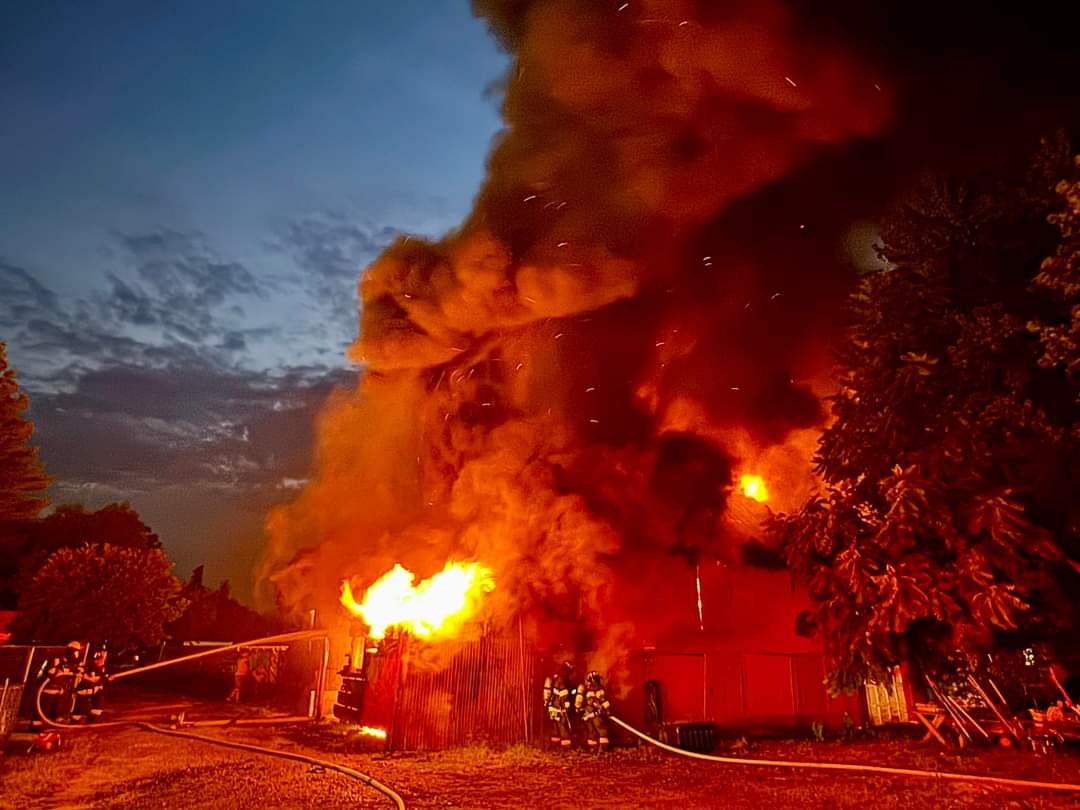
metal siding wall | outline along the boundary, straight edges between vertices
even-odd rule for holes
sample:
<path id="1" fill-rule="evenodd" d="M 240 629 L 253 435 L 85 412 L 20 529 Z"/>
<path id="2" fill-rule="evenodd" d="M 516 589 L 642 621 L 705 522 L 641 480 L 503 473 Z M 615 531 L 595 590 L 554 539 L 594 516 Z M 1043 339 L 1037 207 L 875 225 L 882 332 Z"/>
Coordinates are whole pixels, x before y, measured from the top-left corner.
<path id="1" fill-rule="evenodd" d="M 706 720 L 706 660 L 704 654 L 674 654 L 658 653 L 653 656 L 648 668 L 648 677 L 660 683 L 663 718 L 665 722 L 700 722 Z"/>
<path id="2" fill-rule="evenodd" d="M 475 743 L 505 745 L 527 741 L 534 720 L 532 701 L 533 659 L 518 639 L 484 636 L 476 641 L 456 642 L 447 666 L 437 671 L 424 671 L 410 664 L 406 655 L 404 673 L 398 693 L 391 747 L 396 750 L 438 749 Z"/>
<path id="3" fill-rule="evenodd" d="M 705 718 L 722 726 L 737 726 L 745 720 L 744 687 L 744 676 L 741 656 L 737 653 L 708 653 L 706 657 L 706 707 Z"/>
<path id="4" fill-rule="evenodd" d="M 795 697 L 791 657 L 786 655 L 747 654 L 743 656 L 746 722 L 755 725 L 782 727 L 795 726 Z"/>
<path id="5" fill-rule="evenodd" d="M 819 654 L 802 654 L 791 657 L 794 675 L 796 704 L 795 721 L 798 725 L 807 726 L 814 722 L 826 723 L 828 716 L 828 695 L 825 683 L 825 665 L 823 656 Z"/>

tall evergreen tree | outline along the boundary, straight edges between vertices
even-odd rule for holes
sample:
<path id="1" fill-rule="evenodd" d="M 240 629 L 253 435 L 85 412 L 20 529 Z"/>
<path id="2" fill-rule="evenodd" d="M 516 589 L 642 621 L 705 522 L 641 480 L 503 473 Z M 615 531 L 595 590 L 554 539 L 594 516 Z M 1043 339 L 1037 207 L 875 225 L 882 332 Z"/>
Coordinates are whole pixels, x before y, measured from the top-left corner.
<path id="1" fill-rule="evenodd" d="M 29 399 L 18 385 L 14 369 L 8 366 L 5 343 L 0 342 L 0 523 L 6 523 L 33 520 L 48 503 L 43 494 L 49 483 L 36 449 L 29 442 L 35 426 L 24 414 L 29 405 Z"/>

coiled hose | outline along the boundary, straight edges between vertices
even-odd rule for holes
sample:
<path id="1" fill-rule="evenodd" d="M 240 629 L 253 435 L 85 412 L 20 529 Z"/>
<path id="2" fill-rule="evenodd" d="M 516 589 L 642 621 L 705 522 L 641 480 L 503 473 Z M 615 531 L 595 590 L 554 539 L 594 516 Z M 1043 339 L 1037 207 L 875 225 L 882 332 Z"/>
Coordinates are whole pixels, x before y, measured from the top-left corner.
<path id="1" fill-rule="evenodd" d="M 738 758 L 702 754 L 677 748 L 647 735 L 616 717 L 612 716 L 611 721 L 649 744 L 678 755 L 702 760 L 729 764 L 800 769 L 811 769 L 884 774 L 889 775 L 940 779 L 944 780 L 986 783 L 1007 786 L 1071 792 L 1080 792 L 1080 784 L 1056 783 L 969 774 L 844 763 Z"/>

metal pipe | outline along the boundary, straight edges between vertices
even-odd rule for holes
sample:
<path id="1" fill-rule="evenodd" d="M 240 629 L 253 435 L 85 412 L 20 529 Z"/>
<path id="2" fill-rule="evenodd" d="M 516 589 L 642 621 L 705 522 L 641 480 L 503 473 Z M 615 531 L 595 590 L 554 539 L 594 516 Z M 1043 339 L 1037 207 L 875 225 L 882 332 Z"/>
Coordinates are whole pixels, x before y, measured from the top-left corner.
<path id="1" fill-rule="evenodd" d="M 1014 738 L 1018 740 L 1021 739 L 1019 735 L 983 689 L 973 675 L 969 674 L 967 678 L 968 682 L 974 687 L 982 699 L 993 712 L 997 718 Z"/>
<path id="2" fill-rule="evenodd" d="M 291 715 L 293 716 L 250 718 L 243 719 L 239 718 L 207 720 L 183 721 L 176 724 L 179 728 L 188 727 L 217 727 L 286 724 L 311 722 L 312 718 L 306 715 Z M 130 721 L 133 723 L 142 721 Z"/>
<path id="3" fill-rule="evenodd" d="M 36 648 L 35 646 L 30 646 L 27 652 L 27 657 L 22 681 L 25 686 L 29 681 L 30 674 L 33 660 L 34 652 Z"/>
<path id="4" fill-rule="evenodd" d="M 1060 681 L 1052 665 L 1049 670 L 1049 672 L 1051 679 L 1064 698 L 1065 705 L 1075 713 L 1080 715 L 1080 709 L 1073 702 L 1069 694 Z"/>
<path id="5" fill-rule="evenodd" d="M 955 699 L 950 697 L 954 707 L 974 728 L 982 734 L 985 739 L 989 740 L 991 739 L 990 735 L 975 719 L 966 709 L 966 708 Z"/>
<path id="6" fill-rule="evenodd" d="M 316 693 L 316 704 L 312 715 L 313 719 L 320 719 L 322 715 L 322 708 L 326 683 L 330 652 L 329 637 L 326 635 L 323 636 L 323 652 L 321 666 L 317 680 Z"/>
<path id="7" fill-rule="evenodd" d="M 971 735 L 967 730 L 962 719 L 949 700 L 949 696 L 939 689 L 929 675 L 924 676 L 934 695 L 942 705 L 958 729 L 968 741 L 973 741 Z"/>
<path id="8" fill-rule="evenodd" d="M 998 687 L 993 679 L 988 677 L 988 681 L 993 689 L 995 693 L 1000 700 L 1003 706 L 1008 707 L 1009 703 L 1003 695 L 1001 691 Z"/>
<path id="9" fill-rule="evenodd" d="M 526 648 L 524 640 L 522 617 L 519 612 L 518 619 L 519 643 L 519 651 L 521 666 L 522 715 L 526 743 L 531 740 L 529 717 L 529 692 L 530 692 L 527 675 L 526 658 Z"/>

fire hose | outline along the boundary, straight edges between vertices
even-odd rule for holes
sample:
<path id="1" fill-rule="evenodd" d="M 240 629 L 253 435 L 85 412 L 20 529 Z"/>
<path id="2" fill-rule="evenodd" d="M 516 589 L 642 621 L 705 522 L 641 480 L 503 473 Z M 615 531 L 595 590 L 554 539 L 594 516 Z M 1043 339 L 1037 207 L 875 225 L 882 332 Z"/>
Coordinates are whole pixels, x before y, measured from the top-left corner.
<path id="1" fill-rule="evenodd" d="M 118 673 L 110 677 L 110 682 L 114 682 L 120 679 L 166 667 L 237 649 L 267 644 L 297 641 L 326 636 L 325 631 L 315 630 L 307 630 L 271 636 L 222 647 L 218 647 L 178 658 L 162 661 Z"/>
<path id="2" fill-rule="evenodd" d="M 642 740 L 661 749 L 677 755 L 702 760 L 728 764 L 795 769 L 811 769 L 884 774 L 889 775 L 938 779 L 952 781 L 964 781 L 1005 786 L 1072 792 L 1080 792 L 1080 784 L 1058 783 L 1005 778 L 953 772 L 933 771 L 847 763 L 742 758 L 710 755 L 679 749 L 647 735 L 616 717 L 610 716 L 613 722 Z"/>
<path id="3" fill-rule="evenodd" d="M 139 727 L 149 731 L 170 736 L 189 739 L 262 755 L 272 756 L 334 771 L 358 780 L 378 791 L 390 799 L 399 810 L 405 810 L 406 806 L 401 796 L 392 789 L 370 776 L 352 768 L 332 762 L 294 753 L 242 743 L 224 740 L 183 731 L 167 729 L 147 723 L 140 723 Z"/>
<path id="4" fill-rule="evenodd" d="M 55 722 L 43 712 L 42 697 L 51 680 L 45 679 L 35 694 L 35 707 L 38 716 L 46 725 L 63 730 L 99 730 L 124 726 L 135 726 L 144 730 L 164 735 L 194 740 L 243 751 L 297 762 L 337 772 L 359 781 L 380 792 L 392 801 L 399 810 L 406 810 L 404 800 L 394 790 L 362 772 L 340 764 L 303 755 L 181 731 L 163 728 L 149 723 L 130 720 L 120 720 L 84 726 L 73 726 Z M 271 643 L 302 640 L 326 635 L 321 631 L 302 631 L 293 633 L 276 635 L 158 662 L 120 673 L 110 678 L 110 682 L 126 677 L 236 649 Z"/>
<path id="5" fill-rule="evenodd" d="M 270 636 L 216 648 L 176 658 L 158 662 L 118 673 L 109 677 L 107 682 L 112 683 L 124 678 L 238 649 L 268 644 L 303 640 L 326 636 L 325 631 L 308 630 Z M 48 725 L 71 731 L 93 730 L 139 724 L 132 721 L 112 721 L 83 726 L 74 726 L 55 723 L 45 716 L 41 704 L 42 695 L 49 682 L 48 678 L 39 688 L 35 700 L 37 715 Z"/>

